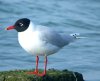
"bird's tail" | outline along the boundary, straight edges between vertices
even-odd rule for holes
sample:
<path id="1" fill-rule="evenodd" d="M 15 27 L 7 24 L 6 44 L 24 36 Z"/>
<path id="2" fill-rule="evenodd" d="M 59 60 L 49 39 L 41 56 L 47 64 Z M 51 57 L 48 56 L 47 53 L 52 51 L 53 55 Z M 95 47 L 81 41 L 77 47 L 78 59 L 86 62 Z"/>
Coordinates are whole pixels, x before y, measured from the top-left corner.
<path id="1" fill-rule="evenodd" d="M 72 36 L 77 39 L 88 38 L 86 37 L 80 36 L 80 34 L 78 33 L 73 33 L 69 35 Z"/>

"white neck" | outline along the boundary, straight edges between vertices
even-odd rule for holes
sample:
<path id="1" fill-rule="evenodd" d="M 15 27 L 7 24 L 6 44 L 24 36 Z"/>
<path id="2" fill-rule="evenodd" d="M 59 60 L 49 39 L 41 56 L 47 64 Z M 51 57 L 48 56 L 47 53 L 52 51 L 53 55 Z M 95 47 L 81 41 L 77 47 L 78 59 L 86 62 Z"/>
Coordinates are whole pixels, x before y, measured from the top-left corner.
<path id="1" fill-rule="evenodd" d="M 31 21 L 29 27 L 23 32 L 30 32 L 34 30 L 35 30 L 35 26 Z"/>

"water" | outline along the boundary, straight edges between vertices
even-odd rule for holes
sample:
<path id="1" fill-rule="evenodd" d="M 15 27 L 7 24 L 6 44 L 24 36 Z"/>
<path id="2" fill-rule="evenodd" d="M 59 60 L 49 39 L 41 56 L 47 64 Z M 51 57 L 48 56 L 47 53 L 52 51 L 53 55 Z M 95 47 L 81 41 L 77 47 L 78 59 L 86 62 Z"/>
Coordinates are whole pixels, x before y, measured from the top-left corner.
<path id="1" fill-rule="evenodd" d="M 21 69 L 30 69 L 35 68 L 35 57 L 28 54 L 21 48 L 17 40 L 17 32 L 13 30 L 14 31 L 5 31 L 4 28 L 10 25 L 14 24 L 15 21 L 20 18 L 26 17 L 31 19 L 35 24 L 39 24 L 43 25 L 48 26 L 55 29 L 57 31 L 61 32 L 65 32 L 66 34 L 73 33 L 81 33 L 81 37 L 82 36 L 88 37 L 84 39 L 81 39 L 65 47 L 57 53 L 48 57 L 49 60 L 48 65 L 48 70 L 49 68 L 66 69 L 76 71 L 82 73 L 86 81 L 100 81 L 100 50 L 100 42 L 99 44 L 100 38 L 100 1 L 98 0 L 51 0 L 11 0 L 13 1 L 7 0 L 0 0 L 0 71 L 10 70 Z M 40 68 L 43 68 L 43 57 L 40 57 Z"/>

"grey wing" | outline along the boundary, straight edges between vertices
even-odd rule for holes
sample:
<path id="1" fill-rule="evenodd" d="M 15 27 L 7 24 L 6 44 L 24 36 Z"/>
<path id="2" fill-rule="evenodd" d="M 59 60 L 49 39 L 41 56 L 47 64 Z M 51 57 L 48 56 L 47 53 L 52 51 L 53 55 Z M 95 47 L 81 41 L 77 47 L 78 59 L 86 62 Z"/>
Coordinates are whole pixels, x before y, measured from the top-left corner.
<path id="1" fill-rule="evenodd" d="M 60 34 L 55 31 L 48 30 L 44 30 L 42 31 L 41 32 L 42 36 L 41 39 L 47 43 L 49 43 L 58 47 L 62 47 L 66 45 L 67 44 L 69 43 L 65 41 L 67 40 L 64 40 Z"/>
<path id="2" fill-rule="evenodd" d="M 41 40 L 47 42 L 45 43 L 49 43 L 58 47 L 62 47 L 66 45 L 75 40 L 75 37 L 71 36 L 72 35 L 61 34 L 56 31 L 50 29 L 50 28 L 43 26 L 39 26 L 38 24 L 37 30 L 41 32 L 41 37 L 40 35 Z"/>
<path id="3" fill-rule="evenodd" d="M 72 35 L 68 34 L 70 35 L 62 34 L 64 33 L 60 34 L 63 39 L 64 40 L 69 43 L 70 43 L 76 40 L 76 37 Z"/>

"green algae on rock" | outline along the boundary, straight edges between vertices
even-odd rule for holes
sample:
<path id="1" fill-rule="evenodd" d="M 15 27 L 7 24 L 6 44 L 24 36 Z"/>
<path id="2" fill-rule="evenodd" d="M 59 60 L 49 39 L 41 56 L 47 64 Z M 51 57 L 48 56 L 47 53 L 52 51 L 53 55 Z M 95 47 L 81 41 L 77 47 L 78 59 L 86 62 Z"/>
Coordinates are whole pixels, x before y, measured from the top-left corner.
<path id="1" fill-rule="evenodd" d="M 66 70 L 61 70 L 63 71 L 60 70 L 50 69 L 47 71 L 47 75 L 42 77 L 39 77 L 35 75 L 30 75 L 26 73 L 30 70 L 23 70 L 9 71 L 0 72 L 0 81 L 84 81 L 82 74 L 78 73 L 79 72 L 74 72 Z M 31 69 L 30 71 L 32 71 Z"/>

